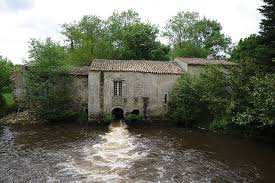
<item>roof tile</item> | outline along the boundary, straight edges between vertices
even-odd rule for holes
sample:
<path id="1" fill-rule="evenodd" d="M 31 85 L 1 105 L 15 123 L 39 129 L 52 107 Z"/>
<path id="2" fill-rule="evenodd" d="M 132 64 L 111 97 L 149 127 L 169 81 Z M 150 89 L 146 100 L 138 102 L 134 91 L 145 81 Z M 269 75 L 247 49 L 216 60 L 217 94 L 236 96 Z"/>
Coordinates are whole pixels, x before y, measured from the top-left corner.
<path id="1" fill-rule="evenodd" d="M 146 73 L 165 74 L 181 74 L 183 71 L 179 65 L 175 62 L 167 61 L 161 61 L 141 60 L 113 60 L 97 59 L 92 62 L 90 69 L 90 71 L 103 71 L 124 72 L 139 72 Z"/>
<path id="2" fill-rule="evenodd" d="M 189 65 L 237 65 L 236 63 L 224 60 L 214 60 L 199 58 L 176 58 L 175 61 L 181 61 L 188 64 Z"/>

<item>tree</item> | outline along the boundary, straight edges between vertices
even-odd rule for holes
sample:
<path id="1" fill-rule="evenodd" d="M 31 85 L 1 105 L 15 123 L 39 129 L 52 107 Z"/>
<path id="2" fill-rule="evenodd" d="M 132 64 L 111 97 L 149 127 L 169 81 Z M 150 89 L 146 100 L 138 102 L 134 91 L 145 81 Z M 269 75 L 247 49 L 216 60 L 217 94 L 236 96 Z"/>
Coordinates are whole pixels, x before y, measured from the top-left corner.
<path id="1" fill-rule="evenodd" d="M 96 16 L 84 16 L 80 21 L 75 23 L 67 24 L 62 25 L 62 34 L 65 35 L 67 44 L 66 46 L 68 50 L 69 58 L 72 65 L 90 65 L 91 60 L 95 58 L 108 58 L 112 57 L 112 47 L 111 42 L 107 39 L 106 30 L 106 22 L 102 20 Z"/>
<path id="2" fill-rule="evenodd" d="M 69 59 L 72 65 L 90 65 L 91 61 L 96 58 L 111 59 L 137 59 L 168 60 L 169 47 L 166 46 L 160 43 L 157 39 L 159 32 L 157 27 L 149 23 L 142 23 L 138 14 L 131 9 L 123 12 L 115 12 L 105 21 L 96 16 L 88 15 L 90 16 L 85 16 L 78 22 L 63 25 L 62 33 L 66 38 L 67 48 L 69 55 Z"/>
<path id="3" fill-rule="evenodd" d="M 163 60 L 167 60 L 165 59 L 169 58 L 164 56 L 168 54 L 169 50 L 164 47 L 160 42 L 156 41 L 159 30 L 154 26 L 148 23 L 136 23 L 129 25 L 123 34 L 125 34 L 124 35 L 121 40 L 121 48 L 117 49 L 119 50 L 118 54 L 118 59 L 122 59 L 149 60 L 157 60 L 155 59 Z"/>
<path id="4" fill-rule="evenodd" d="M 29 50 L 30 55 L 29 60 L 27 63 L 28 67 L 26 74 L 26 80 L 27 98 L 29 106 L 32 110 L 42 118 L 49 121 L 55 121 L 66 118 L 71 114 L 70 107 L 70 87 L 71 83 L 69 74 L 66 67 L 66 60 L 67 58 L 63 47 L 48 38 L 46 41 L 42 42 L 41 41 L 32 39 L 30 43 Z"/>
<path id="5" fill-rule="evenodd" d="M 12 62 L 8 60 L 8 59 L 1 56 L 0 57 L 0 93 L 4 91 L 2 90 L 10 90 L 11 79 L 10 75 L 11 77 L 11 71 L 12 73 L 13 66 Z"/>
<path id="6" fill-rule="evenodd" d="M 172 45 L 176 47 L 177 46 L 180 48 L 182 48 L 182 43 L 186 41 L 189 41 L 193 39 L 193 34 L 192 32 L 194 28 L 194 26 L 199 20 L 199 14 L 196 12 L 185 12 L 181 11 L 183 12 L 178 12 L 176 16 L 174 16 L 170 19 L 168 21 L 165 26 L 166 32 L 164 32 L 164 36 L 168 37 L 169 40 Z"/>
<path id="7" fill-rule="evenodd" d="M 222 33 L 222 26 L 218 22 L 214 20 L 210 20 L 205 18 L 201 19 L 198 13 L 194 12 L 179 12 L 176 16 L 172 17 L 167 23 L 165 29 L 166 27 L 166 32 L 164 32 L 164 36 L 168 37 L 169 40 L 173 47 L 176 52 L 171 55 L 176 55 L 175 53 L 179 53 L 179 50 L 184 48 L 187 44 L 190 50 L 190 45 L 192 45 L 191 53 L 195 53 L 195 55 L 187 54 L 193 57 L 205 55 L 205 50 L 208 51 L 206 55 L 211 54 L 219 56 L 220 55 L 227 55 L 230 51 L 230 47 L 231 41 L 230 37 L 226 36 Z M 202 51 L 199 54 L 198 51 Z M 181 56 L 180 54 L 176 56 Z"/>
<path id="8" fill-rule="evenodd" d="M 193 43 L 189 41 L 190 42 L 183 42 L 182 44 L 182 48 L 178 47 L 173 48 L 173 49 L 170 54 L 170 56 L 173 60 L 174 59 L 178 57 L 195 58 L 206 58 L 208 54 L 208 51 L 204 48 L 202 48 Z"/>
<path id="9" fill-rule="evenodd" d="M 275 6 L 275 1 L 273 0 L 263 0 L 265 4 L 259 9 L 260 13 L 264 16 L 264 19 L 261 20 L 260 27 L 261 28 L 260 35 L 262 39 L 262 44 L 267 46 L 268 50 L 269 48 L 269 52 L 268 56 L 269 58 L 268 60 L 270 65 L 275 65 L 275 10 L 274 12 Z"/>
<path id="10" fill-rule="evenodd" d="M 231 56 L 231 60 L 237 62 L 241 63 L 242 62 L 246 62 L 248 61 L 259 64 L 266 64 L 269 62 L 268 59 L 268 50 L 266 46 L 261 44 L 261 40 L 260 37 L 254 34 L 253 34 L 248 37 L 244 39 L 241 39 L 237 45 L 233 50 Z"/>
<path id="11" fill-rule="evenodd" d="M 113 15 L 108 18 L 107 23 L 108 30 L 109 36 L 111 41 L 114 46 L 115 56 L 114 54 L 115 59 L 133 59 L 140 60 L 144 59 L 159 60 L 168 60 L 168 56 L 169 48 L 160 43 L 157 39 L 159 33 L 159 29 L 156 26 L 149 23 L 145 23 L 141 22 L 138 13 L 132 10 L 128 10 L 120 13 L 114 11 Z"/>
<path id="12" fill-rule="evenodd" d="M 2 116 L 5 111 L 7 107 L 6 101 L 2 93 L 11 92 L 11 86 L 10 88 L 11 82 L 11 73 L 13 68 L 13 64 L 8 59 L 1 56 L 0 57 L 0 116 Z"/>

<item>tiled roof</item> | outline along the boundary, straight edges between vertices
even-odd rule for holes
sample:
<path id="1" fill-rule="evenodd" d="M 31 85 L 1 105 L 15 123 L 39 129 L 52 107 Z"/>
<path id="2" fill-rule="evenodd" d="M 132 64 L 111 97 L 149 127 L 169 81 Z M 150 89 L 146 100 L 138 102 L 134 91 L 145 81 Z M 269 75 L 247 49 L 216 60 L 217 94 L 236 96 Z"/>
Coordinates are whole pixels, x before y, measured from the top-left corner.
<path id="1" fill-rule="evenodd" d="M 223 65 L 237 65 L 236 63 L 224 60 L 212 60 L 200 58 L 176 58 L 175 61 L 181 61 L 188 64 L 189 65 L 220 65 L 218 64 Z"/>
<path id="2" fill-rule="evenodd" d="M 81 67 L 73 67 L 71 70 L 71 74 L 80 75 L 88 75 L 90 67 L 88 66 L 85 66 Z"/>
<path id="3" fill-rule="evenodd" d="M 175 62 L 167 61 L 159 61 L 139 60 L 109 60 L 97 59 L 92 62 L 90 69 L 92 71 L 103 71 L 124 72 L 139 72 L 146 73 L 165 74 L 181 74 L 183 71 L 179 65 Z"/>

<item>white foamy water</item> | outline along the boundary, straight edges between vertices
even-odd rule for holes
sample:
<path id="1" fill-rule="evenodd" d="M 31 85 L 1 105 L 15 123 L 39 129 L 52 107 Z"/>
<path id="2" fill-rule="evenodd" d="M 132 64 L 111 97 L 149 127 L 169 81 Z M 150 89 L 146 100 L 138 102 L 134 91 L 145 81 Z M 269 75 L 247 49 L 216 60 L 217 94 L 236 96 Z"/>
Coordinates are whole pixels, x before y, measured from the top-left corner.
<path id="1" fill-rule="evenodd" d="M 122 176 L 126 173 L 122 173 L 130 169 L 135 161 L 146 156 L 146 153 L 142 153 L 138 151 L 138 144 L 135 140 L 135 137 L 130 134 L 127 128 L 127 126 L 124 122 L 114 123 L 109 126 L 109 132 L 99 137 L 101 138 L 100 142 L 91 146 L 88 145 L 83 147 L 83 157 L 79 160 L 75 160 L 74 158 L 70 158 L 68 162 L 61 163 L 59 166 L 64 167 L 60 171 L 61 174 L 68 174 L 73 175 L 78 178 L 81 177 L 84 181 L 91 182 L 131 182 L 131 180 L 124 176 Z"/>

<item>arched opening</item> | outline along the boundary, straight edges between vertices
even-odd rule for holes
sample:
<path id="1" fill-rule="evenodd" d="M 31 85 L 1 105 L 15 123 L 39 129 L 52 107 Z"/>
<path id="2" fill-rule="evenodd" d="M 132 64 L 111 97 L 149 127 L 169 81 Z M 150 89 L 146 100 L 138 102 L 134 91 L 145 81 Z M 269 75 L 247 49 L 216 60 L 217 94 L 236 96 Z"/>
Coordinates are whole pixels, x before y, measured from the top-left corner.
<path id="1" fill-rule="evenodd" d="M 116 108 L 112 110 L 112 115 L 114 120 L 119 120 L 124 119 L 124 113 L 123 109 L 119 108 Z"/>

